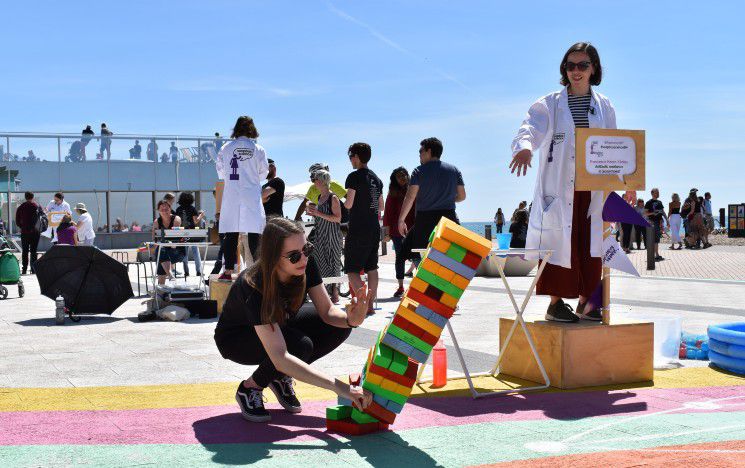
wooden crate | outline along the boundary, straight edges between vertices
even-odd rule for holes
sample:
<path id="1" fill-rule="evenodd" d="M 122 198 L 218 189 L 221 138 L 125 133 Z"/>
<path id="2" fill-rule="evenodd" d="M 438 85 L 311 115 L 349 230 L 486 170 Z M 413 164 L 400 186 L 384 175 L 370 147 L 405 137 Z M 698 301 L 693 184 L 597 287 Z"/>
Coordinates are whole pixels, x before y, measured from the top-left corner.
<path id="1" fill-rule="evenodd" d="M 612 322 L 609 326 L 594 322 L 562 323 L 539 320 L 533 321 L 525 320 L 552 386 L 564 389 L 653 381 L 653 360 L 654 324 L 650 322 Z M 500 373 L 535 382 L 544 382 L 522 328 L 518 325 L 501 362 Z M 515 319 L 500 318 L 500 349 Z"/>
<path id="2" fill-rule="evenodd" d="M 224 281 L 217 281 L 219 274 L 209 275 L 209 296 L 211 300 L 217 301 L 218 316 L 222 311 L 223 305 L 227 297 L 229 291 L 235 280 L 230 282 Z"/>

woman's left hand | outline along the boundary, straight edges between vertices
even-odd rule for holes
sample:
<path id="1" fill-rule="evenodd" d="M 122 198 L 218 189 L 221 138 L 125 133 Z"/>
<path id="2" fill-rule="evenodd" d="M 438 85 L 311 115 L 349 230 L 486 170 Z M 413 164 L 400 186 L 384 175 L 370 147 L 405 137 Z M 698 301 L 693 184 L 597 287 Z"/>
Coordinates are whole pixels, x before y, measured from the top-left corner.
<path id="1" fill-rule="evenodd" d="M 352 297 L 352 302 L 347 307 L 347 319 L 350 325 L 354 326 L 358 326 L 362 324 L 367 315 L 369 301 L 367 284 L 363 284 L 363 286 L 355 291 L 354 297 Z"/>

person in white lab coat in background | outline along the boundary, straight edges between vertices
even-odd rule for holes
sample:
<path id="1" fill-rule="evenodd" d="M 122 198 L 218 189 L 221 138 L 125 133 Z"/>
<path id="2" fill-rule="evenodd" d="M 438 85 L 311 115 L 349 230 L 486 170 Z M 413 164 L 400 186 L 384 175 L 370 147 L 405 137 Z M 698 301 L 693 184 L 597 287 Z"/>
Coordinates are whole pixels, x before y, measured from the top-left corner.
<path id="1" fill-rule="evenodd" d="M 265 215 L 261 196 L 262 186 L 269 169 L 265 149 L 256 143 L 259 134 L 251 117 L 241 116 L 237 120 L 231 136 L 233 140 L 223 146 L 217 155 L 216 166 L 218 177 L 225 181 L 221 204 L 219 232 L 225 234 L 223 248 L 225 264 L 224 272 L 218 279 L 230 279 L 237 262 L 236 254 L 239 234 L 245 234 L 244 252 L 250 252 L 254 260 L 262 231 L 265 225 Z"/>
<path id="2" fill-rule="evenodd" d="M 575 191 L 575 128 L 616 128 L 615 110 L 608 99 L 591 88 L 600 84 L 602 77 L 602 69 L 598 52 L 590 43 L 579 42 L 570 47 L 563 57 L 560 67 L 562 90 L 544 96 L 532 105 L 512 144 L 511 170 L 519 176 L 526 174 L 534 151 L 539 151 L 540 156 L 537 180 L 529 223 L 526 248 L 554 250 L 537 285 L 537 294 L 552 296 L 546 315 L 547 320 L 575 322 L 581 319 L 598 321 L 602 319 L 601 304 L 591 304 L 587 301 L 600 283 L 602 271 L 602 211 L 604 200 L 601 192 Z M 579 298 L 576 311 L 562 299 Z"/>

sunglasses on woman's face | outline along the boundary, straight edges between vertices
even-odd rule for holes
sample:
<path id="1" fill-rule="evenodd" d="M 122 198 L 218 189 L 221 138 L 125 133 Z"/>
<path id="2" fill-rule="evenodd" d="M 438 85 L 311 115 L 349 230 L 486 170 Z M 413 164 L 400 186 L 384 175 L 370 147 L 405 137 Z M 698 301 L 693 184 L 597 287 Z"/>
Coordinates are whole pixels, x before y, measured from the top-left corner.
<path id="1" fill-rule="evenodd" d="M 572 71 L 576 68 L 580 71 L 585 71 L 590 67 L 591 63 L 591 62 L 587 61 L 584 61 L 577 63 L 567 61 L 565 65 L 566 70 L 571 72 Z"/>
<path id="2" fill-rule="evenodd" d="M 303 254 L 306 258 L 310 256 L 314 249 L 314 245 L 308 241 L 301 250 L 294 250 L 287 253 L 287 254 L 283 256 L 287 258 L 293 264 L 299 263 Z"/>

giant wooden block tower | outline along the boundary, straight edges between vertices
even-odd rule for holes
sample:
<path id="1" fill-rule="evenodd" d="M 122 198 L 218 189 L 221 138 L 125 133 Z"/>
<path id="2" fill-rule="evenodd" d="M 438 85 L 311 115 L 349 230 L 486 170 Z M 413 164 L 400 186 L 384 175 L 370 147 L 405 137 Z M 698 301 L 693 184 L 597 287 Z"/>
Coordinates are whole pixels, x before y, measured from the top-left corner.
<path id="1" fill-rule="evenodd" d="M 409 287 L 392 319 L 379 334 L 375 345 L 371 348 L 361 375 L 350 377 L 350 383 L 358 384 L 373 394 L 373 403 L 363 412 L 353 408 L 351 402 L 340 398 L 337 406 L 327 408 L 327 430 L 357 435 L 384 429 L 395 420 L 396 415 L 400 413 L 415 384 L 419 364 L 424 364 L 448 320 L 453 314 L 457 304 L 481 262 L 491 249 L 491 242 L 446 218 L 442 218 L 430 237 L 430 244 Z"/>

